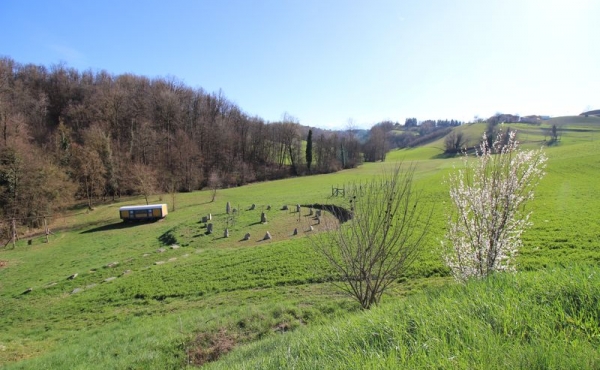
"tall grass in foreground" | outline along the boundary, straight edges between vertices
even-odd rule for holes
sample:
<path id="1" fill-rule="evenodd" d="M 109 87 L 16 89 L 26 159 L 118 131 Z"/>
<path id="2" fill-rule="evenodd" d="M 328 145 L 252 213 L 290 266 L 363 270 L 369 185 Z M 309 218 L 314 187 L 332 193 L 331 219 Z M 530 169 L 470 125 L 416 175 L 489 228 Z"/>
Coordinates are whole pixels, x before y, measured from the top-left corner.
<path id="1" fill-rule="evenodd" d="M 357 369 L 393 368 L 486 369 L 591 369 L 600 367 L 600 272 L 594 267 L 574 267 L 570 268 L 512 274 L 496 274 L 481 281 L 429 290 L 424 293 L 383 305 L 370 311 L 355 315 L 351 319 L 318 328 L 301 329 L 296 332 L 258 342 L 238 349 L 208 368 L 232 368 Z"/>

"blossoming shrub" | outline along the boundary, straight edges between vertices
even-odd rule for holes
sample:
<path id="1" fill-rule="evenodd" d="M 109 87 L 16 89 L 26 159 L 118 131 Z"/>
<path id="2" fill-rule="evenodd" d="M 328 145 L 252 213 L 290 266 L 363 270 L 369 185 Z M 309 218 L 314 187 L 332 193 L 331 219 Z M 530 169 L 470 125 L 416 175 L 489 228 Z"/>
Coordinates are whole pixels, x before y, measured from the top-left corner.
<path id="1" fill-rule="evenodd" d="M 531 213 L 524 210 L 525 203 L 533 198 L 535 187 L 544 174 L 545 163 L 547 159 L 542 149 L 525 151 L 519 150 L 515 130 L 507 133 L 500 132 L 490 146 L 485 133 L 474 160 L 465 155 L 463 160 L 464 168 L 458 170 L 449 176 L 450 193 L 453 209 L 448 221 L 448 228 L 445 239 L 442 243 L 444 251 L 444 259 L 456 279 L 464 281 L 472 277 L 481 278 L 495 271 L 514 271 L 514 258 L 522 244 L 521 235 L 525 229 L 531 225 L 529 218 Z"/>

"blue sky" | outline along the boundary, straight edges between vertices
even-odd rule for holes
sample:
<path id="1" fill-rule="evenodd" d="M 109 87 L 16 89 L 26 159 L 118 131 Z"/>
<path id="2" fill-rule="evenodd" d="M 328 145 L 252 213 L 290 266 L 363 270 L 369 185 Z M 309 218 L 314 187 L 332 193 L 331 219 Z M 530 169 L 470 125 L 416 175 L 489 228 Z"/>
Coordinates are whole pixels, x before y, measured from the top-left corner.
<path id="1" fill-rule="evenodd" d="M 2 0 L 0 4 L 0 56 L 7 56 L 18 62 L 49 66 L 62 62 L 79 70 L 105 70 L 113 74 L 130 73 L 151 77 L 175 77 L 189 86 L 211 92 L 220 90 L 248 114 L 272 121 L 280 120 L 285 112 L 299 119 L 301 124 L 325 128 L 344 128 L 350 120 L 358 127 L 366 127 L 383 120 L 404 121 L 405 117 L 472 120 L 475 115 L 487 117 L 497 112 L 525 115 L 536 114 L 556 116 L 578 114 L 587 109 L 600 109 L 600 0 L 489 0 L 360 1 L 320 0 L 173 0 L 169 1 L 113 0 L 44 1 Z"/>

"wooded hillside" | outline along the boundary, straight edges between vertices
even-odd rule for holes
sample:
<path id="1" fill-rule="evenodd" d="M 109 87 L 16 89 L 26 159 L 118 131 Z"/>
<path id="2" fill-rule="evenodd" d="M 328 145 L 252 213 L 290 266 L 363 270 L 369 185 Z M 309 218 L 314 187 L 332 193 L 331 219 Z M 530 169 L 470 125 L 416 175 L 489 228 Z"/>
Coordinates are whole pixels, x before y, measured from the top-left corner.
<path id="1" fill-rule="evenodd" d="M 201 88 L 193 89 L 174 78 L 150 78 L 128 74 L 114 76 L 104 71 L 79 71 L 61 64 L 47 67 L 32 64 L 22 65 L 9 58 L 0 58 L 0 206 L 2 219 L 17 219 L 23 224 L 37 224 L 41 216 L 76 199 L 87 199 L 91 208 L 94 199 L 155 192 L 192 191 L 208 186 L 225 187 L 307 173 L 305 145 L 309 128 L 300 125 L 296 119 L 286 114 L 280 122 L 269 123 L 259 117 L 250 116 L 224 96 L 222 92 L 208 93 Z M 313 130 L 310 173 L 323 173 L 356 166 L 361 161 L 360 144 L 351 134 Z"/>

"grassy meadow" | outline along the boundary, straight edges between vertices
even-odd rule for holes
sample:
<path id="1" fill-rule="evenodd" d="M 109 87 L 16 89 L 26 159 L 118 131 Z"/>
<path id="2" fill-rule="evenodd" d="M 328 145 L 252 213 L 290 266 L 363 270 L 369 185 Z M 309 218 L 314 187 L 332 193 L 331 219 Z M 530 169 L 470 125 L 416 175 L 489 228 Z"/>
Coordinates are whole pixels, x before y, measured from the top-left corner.
<path id="1" fill-rule="evenodd" d="M 517 260 L 519 273 L 456 286 L 438 254 L 449 204 L 445 175 L 462 160 L 443 156 L 443 138 L 422 147 L 389 152 L 385 163 L 372 163 L 333 174 L 302 177 L 219 190 L 213 203 L 209 190 L 176 195 L 174 205 L 171 195 L 153 196 L 149 201 L 169 204 L 169 217 L 156 223 L 126 224 L 118 219 L 118 207 L 144 203 L 141 197 L 98 205 L 92 213 L 78 208 L 52 219 L 50 242 L 40 235 L 24 239 L 0 250 L 0 367 L 10 369 L 114 369 L 183 368 L 204 364 L 219 368 L 387 368 L 391 367 L 484 368 L 592 368 L 600 367 L 600 311 L 598 303 L 600 248 L 600 187 L 596 181 L 600 172 L 600 118 L 563 117 L 539 125 L 513 124 L 525 149 L 544 146 L 544 131 L 557 124 L 561 142 L 544 148 L 549 158 L 546 172 L 529 207 L 534 225 L 524 235 L 524 246 Z M 297 214 L 295 204 L 334 203 L 344 206 L 345 198 L 331 196 L 331 188 L 370 179 L 402 161 L 416 165 L 415 183 L 423 192 L 423 204 L 435 210 L 427 245 L 420 258 L 374 310 L 365 313 L 331 284 L 329 267 L 314 253 L 309 237 L 327 224 L 317 225 L 305 206 Z M 486 128 L 482 123 L 458 127 L 474 142 Z M 201 217 L 211 214 L 215 233 L 207 235 Z M 227 201 L 238 211 L 232 215 L 225 214 Z M 267 224 L 260 223 L 261 210 L 267 214 Z M 268 230 L 273 240 L 261 240 Z M 222 236 L 228 227 L 230 238 Z"/>

